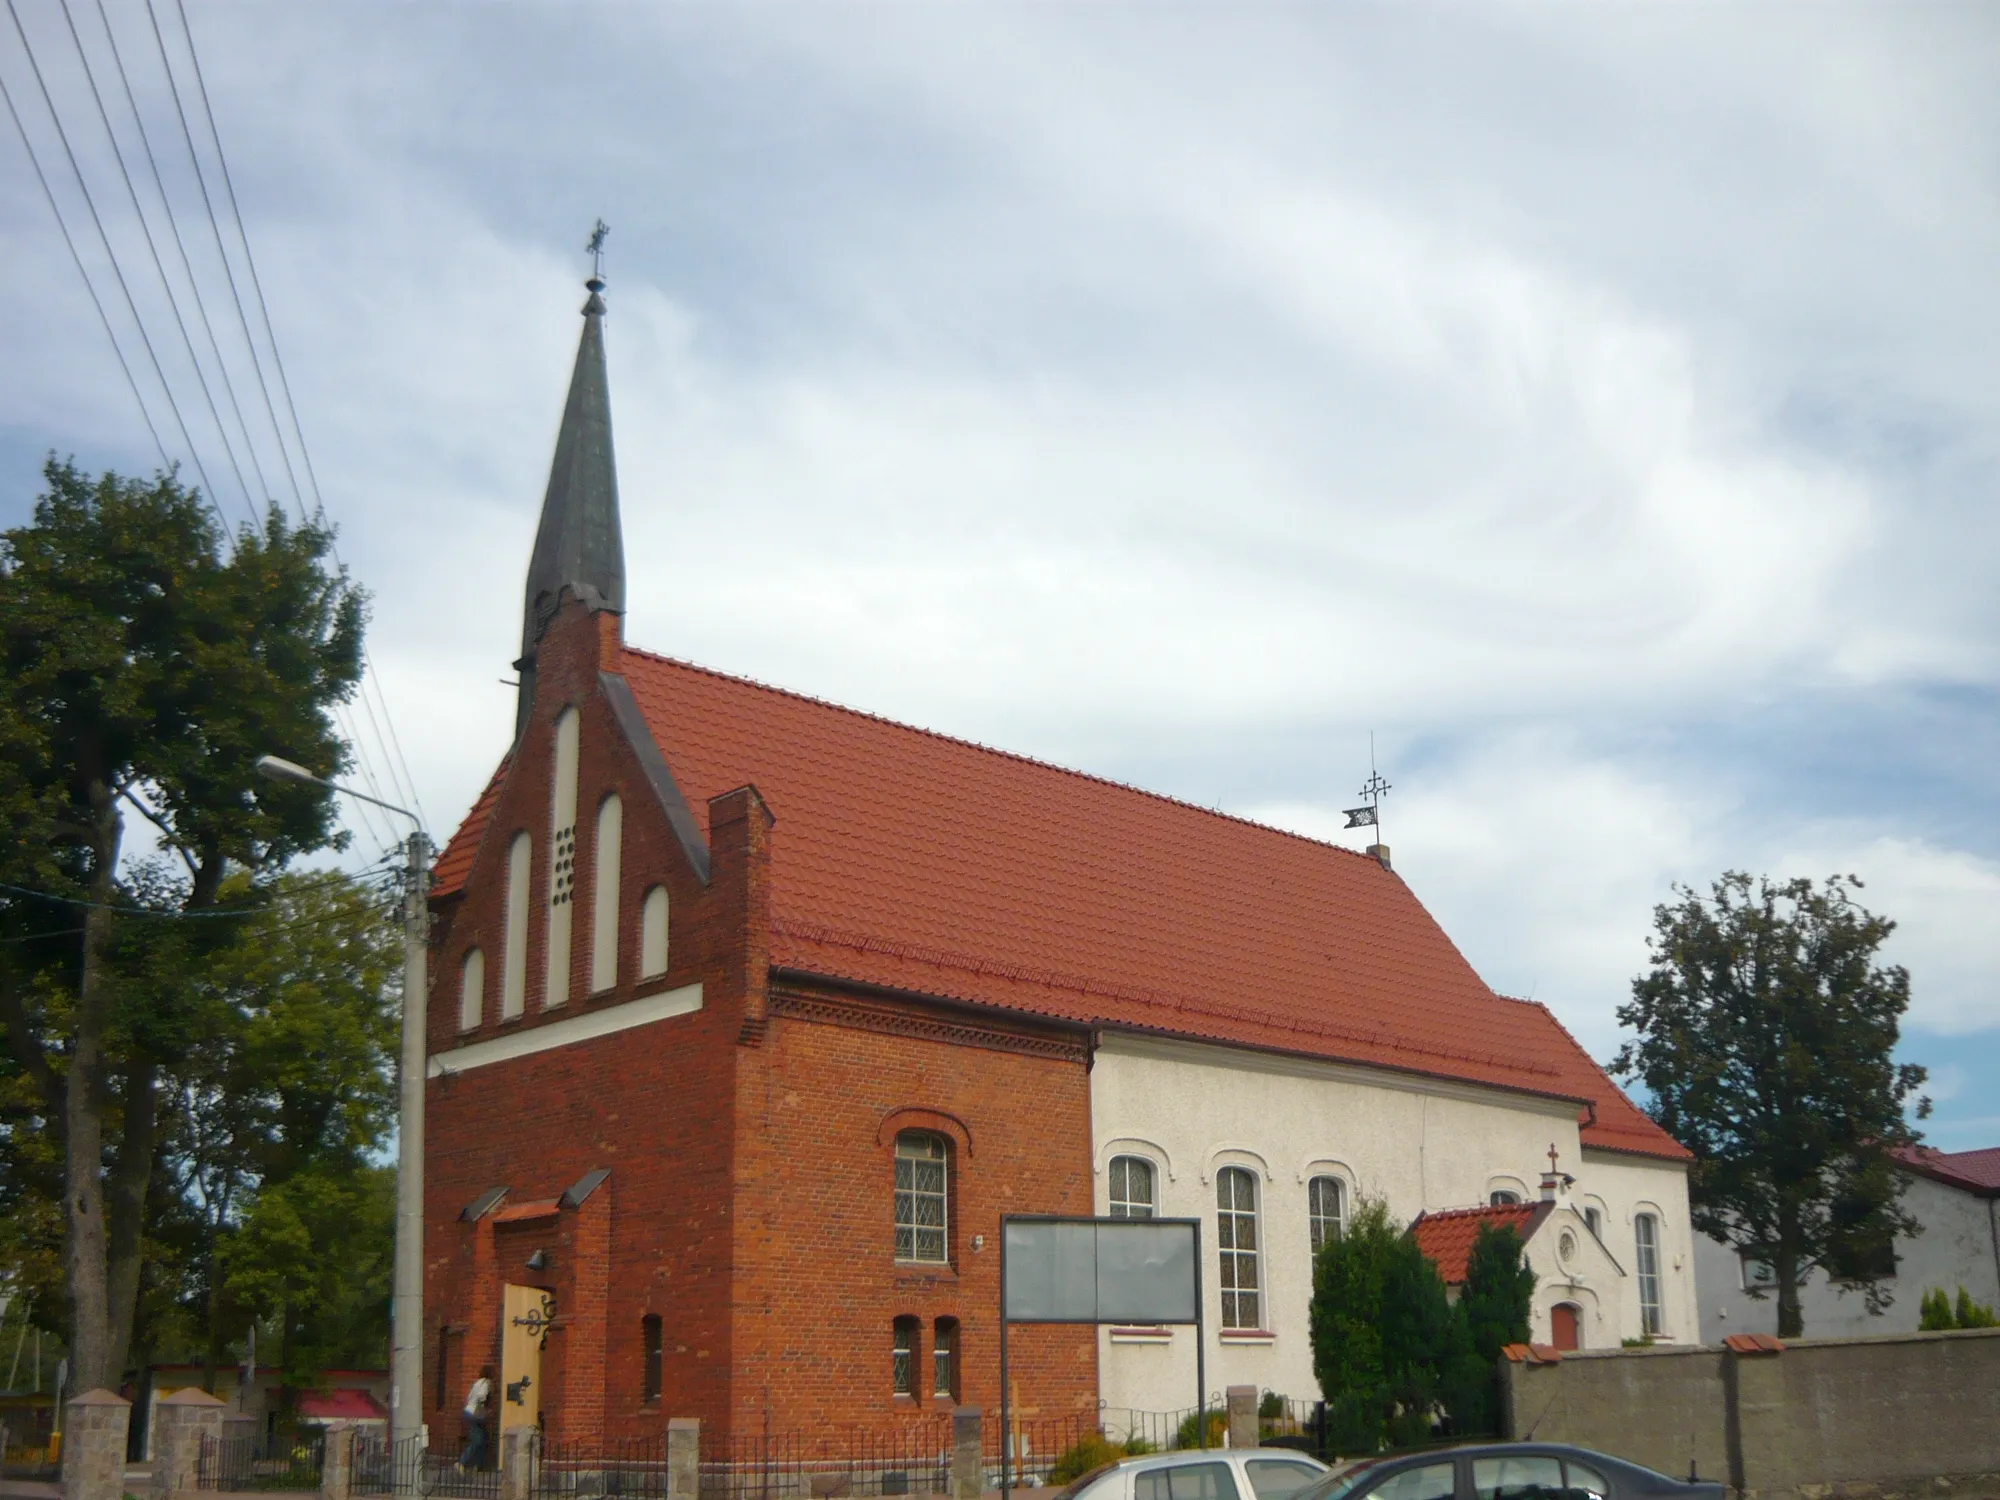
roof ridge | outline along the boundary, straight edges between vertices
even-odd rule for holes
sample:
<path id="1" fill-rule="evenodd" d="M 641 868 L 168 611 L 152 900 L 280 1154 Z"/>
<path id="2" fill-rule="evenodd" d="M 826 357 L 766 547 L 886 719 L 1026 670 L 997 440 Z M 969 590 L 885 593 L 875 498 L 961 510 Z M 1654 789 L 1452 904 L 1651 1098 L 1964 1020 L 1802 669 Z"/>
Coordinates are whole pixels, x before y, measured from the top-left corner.
<path id="1" fill-rule="evenodd" d="M 624 643 L 621 653 L 689 670 L 710 677 L 823 708 L 922 737 L 1085 781 L 1338 853 L 1374 864 L 1378 862 L 1365 852 L 1141 786 L 1051 761 L 877 714 L 810 694 Z"/>

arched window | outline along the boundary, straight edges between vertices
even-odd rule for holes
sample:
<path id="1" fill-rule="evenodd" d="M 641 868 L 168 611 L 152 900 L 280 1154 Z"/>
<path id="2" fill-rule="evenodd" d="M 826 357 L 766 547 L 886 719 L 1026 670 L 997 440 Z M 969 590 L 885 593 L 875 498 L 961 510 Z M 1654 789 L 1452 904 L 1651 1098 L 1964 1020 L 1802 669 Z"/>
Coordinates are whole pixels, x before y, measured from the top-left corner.
<path id="1" fill-rule="evenodd" d="M 1109 1217 L 1149 1219 L 1155 1216 L 1154 1168 L 1152 1163 L 1144 1158 L 1133 1156 L 1117 1156 L 1110 1163 L 1109 1184 Z"/>
<path id="2" fill-rule="evenodd" d="M 616 987 L 618 978 L 619 892 L 622 848 L 622 801 L 614 792 L 604 798 L 599 808 L 594 846 L 594 869 L 592 891 L 592 953 L 590 990 L 593 995 Z"/>
<path id="3" fill-rule="evenodd" d="M 516 834 L 510 846 L 506 893 L 503 957 L 503 992 L 501 1014 L 503 1020 L 519 1018 L 523 1014 L 525 1001 L 525 976 L 532 848 L 531 836 L 523 831 Z"/>
<path id="4" fill-rule="evenodd" d="M 1240 1167 L 1224 1167 L 1217 1173 L 1218 1205 L 1218 1237 L 1223 1328 L 1260 1328 L 1260 1284 L 1258 1256 L 1256 1185 L 1252 1172 Z"/>
<path id="5" fill-rule="evenodd" d="M 1663 1314 L 1660 1277 L 1658 1220 L 1652 1213 L 1639 1213 L 1635 1219 L 1637 1274 L 1643 1335 L 1657 1336 L 1663 1332 Z"/>
<path id="6" fill-rule="evenodd" d="M 913 1316 L 904 1315 L 894 1318 L 892 1330 L 892 1390 L 895 1396 L 914 1397 L 919 1321 Z"/>
<path id="7" fill-rule="evenodd" d="M 1489 1195 L 1489 1206 L 1499 1207 L 1520 1205 L 1521 1197 L 1517 1192 L 1507 1189 L 1495 1189 Z"/>
<path id="8" fill-rule="evenodd" d="M 939 1317 L 934 1325 L 932 1394 L 935 1398 L 957 1400 L 959 1396 L 959 1349 L 960 1323 L 955 1317 Z"/>
<path id="9" fill-rule="evenodd" d="M 459 1023 L 461 1031 L 469 1031 L 478 1027 L 483 1019 L 484 977 L 484 963 L 483 950 L 474 946 L 464 955 L 461 978 L 461 1001 Z"/>
<path id="10" fill-rule="evenodd" d="M 902 1261 L 941 1263 L 948 1261 L 947 1247 L 948 1149 L 943 1139 L 927 1132 L 909 1131 L 897 1135 L 895 1146 L 895 1259 Z"/>
<path id="11" fill-rule="evenodd" d="M 555 723 L 554 760 L 551 787 L 551 840 L 548 880 L 546 970 L 543 1006 L 549 1008 L 564 1006 L 569 996 L 572 923 L 575 881 L 576 817 L 580 716 L 574 707 L 565 710 Z"/>
<path id="12" fill-rule="evenodd" d="M 664 886 L 654 886 L 647 892 L 642 904 L 640 980 L 663 976 L 668 970 L 668 894 Z"/>
<path id="13" fill-rule="evenodd" d="M 1345 1203 L 1343 1182 L 1337 1177 L 1322 1175 L 1313 1178 L 1309 1184 L 1309 1208 L 1311 1248 L 1315 1256 L 1327 1241 L 1339 1238 L 1344 1229 Z"/>

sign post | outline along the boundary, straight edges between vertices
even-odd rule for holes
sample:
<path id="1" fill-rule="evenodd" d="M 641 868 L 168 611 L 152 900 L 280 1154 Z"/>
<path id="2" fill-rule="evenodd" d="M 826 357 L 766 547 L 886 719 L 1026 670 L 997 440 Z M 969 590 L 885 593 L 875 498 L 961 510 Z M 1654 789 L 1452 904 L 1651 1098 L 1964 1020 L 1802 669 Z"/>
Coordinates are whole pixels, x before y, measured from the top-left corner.
<path id="1" fill-rule="evenodd" d="M 1004 1214 L 1001 1220 L 1000 1321 L 1002 1496 L 1011 1492 L 1013 1468 L 1020 1458 L 1012 1428 L 1008 1362 L 1008 1328 L 1012 1323 L 1193 1324 L 1197 1381 L 1196 1426 L 1198 1446 L 1206 1448 L 1205 1373 L 1199 1219 L 1074 1218 Z"/>

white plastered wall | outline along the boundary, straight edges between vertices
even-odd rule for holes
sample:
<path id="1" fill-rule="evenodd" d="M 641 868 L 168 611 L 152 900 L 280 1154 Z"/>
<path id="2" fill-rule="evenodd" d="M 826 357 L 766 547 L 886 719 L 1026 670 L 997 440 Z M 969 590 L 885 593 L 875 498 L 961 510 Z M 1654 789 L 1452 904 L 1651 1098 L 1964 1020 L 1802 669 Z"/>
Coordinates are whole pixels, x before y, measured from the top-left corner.
<path id="1" fill-rule="evenodd" d="M 1102 1038 L 1091 1072 L 1096 1212 L 1108 1210 L 1108 1167 L 1113 1156 L 1132 1153 L 1154 1161 L 1159 1214 L 1202 1220 L 1207 1390 L 1245 1383 L 1302 1399 L 1317 1397 L 1308 1332 L 1311 1262 L 1307 1182 L 1319 1172 L 1342 1177 L 1351 1208 L 1355 1193 L 1387 1199 L 1393 1217 L 1408 1223 L 1421 1211 L 1481 1205 L 1496 1178 L 1536 1184 L 1552 1143 L 1562 1163 L 1606 1210 L 1606 1250 L 1627 1273 L 1614 1298 L 1619 1336 L 1638 1331 L 1637 1293 L 1630 1289 L 1631 1248 L 1617 1249 L 1637 1202 L 1655 1203 L 1661 1214 L 1668 1337 L 1692 1339 L 1695 1315 L 1683 1171 L 1675 1164 L 1580 1149 L 1575 1104 L 1473 1085 L 1209 1045 L 1109 1033 Z M 1257 1177 L 1265 1339 L 1242 1339 L 1221 1330 L 1217 1276 L 1215 1171 L 1228 1164 L 1250 1167 Z M 1117 1410 L 1168 1411 L 1192 1407 L 1196 1396 L 1193 1329 L 1180 1327 L 1163 1336 L 1100 1331 L 1100 1395 L 1114 1424 Z M 1558 1297 L 1537 1297 L 1537 1339 L 1549 1337 L 1547 1307 Z"/>
<path id="2" fill-rule="evenodd" d="M 1584 1195 L 1577 1201 L 1603 1205 L 1601 1236 L 1608 1251 L 1624 1270 L 1619 1321 L 1621 1337 L 1637 1337 L 1642 1333 L 1635 1220 L 1640 1212 L 1652 1212 L 1658 1220 L 1662 1311 L 1661 1342 L 1700 1343 L 1699 1319 L 1692 1230 L 1688 1208 L 1686 1170 L 1680 1163 L 1585 1148 L 1573 1193 Z"/>
<path id="3" fill-rule="evenodd" d="M 1862 1291 L 1846 1291 L 1817 1271 L 1810 1274 L 1801 1289 L 1801 1311 L 1807 1338 L 1910 1332 L 1918 1328 L 1922 1295 L 1936 1287 L 1953 1296 L 1962 1284 L 1974 1300 L 2000 1308 L 2000 1220 L 1995 1201 L 1909 1173 L 1902 1207 L 1923 1225 L 1923 1234 L 1896 1239 L 1897 1274 L 1887 1285 L 1893 1303 L 1880 1314 L 1871 1314 Z M 1696 1244 L 1703 1341 L 1718 1342 L 1730 1333 L 1777 1332 L 1777 1302 L 1774 1294 L 1755 1300 L 1743 1292 L 1740 1261 L 1734 1249 L 1699 1235 Z"/>

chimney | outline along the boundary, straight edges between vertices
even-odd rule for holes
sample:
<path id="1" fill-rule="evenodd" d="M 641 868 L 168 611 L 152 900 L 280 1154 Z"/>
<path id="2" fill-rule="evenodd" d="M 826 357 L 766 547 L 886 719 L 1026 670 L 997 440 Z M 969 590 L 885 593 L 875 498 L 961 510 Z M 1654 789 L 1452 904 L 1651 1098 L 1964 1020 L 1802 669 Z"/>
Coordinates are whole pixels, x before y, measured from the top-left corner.
<path id="1" fill-rule="evenodd" d="M 1392 870 L 1390 847 L 1385 844 L 1378 843 L 1367 846 L 1366 853 L 1376 859 L 1379 864 L 1386 870 Z"/>

